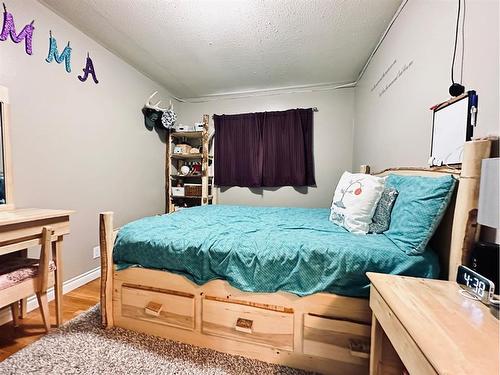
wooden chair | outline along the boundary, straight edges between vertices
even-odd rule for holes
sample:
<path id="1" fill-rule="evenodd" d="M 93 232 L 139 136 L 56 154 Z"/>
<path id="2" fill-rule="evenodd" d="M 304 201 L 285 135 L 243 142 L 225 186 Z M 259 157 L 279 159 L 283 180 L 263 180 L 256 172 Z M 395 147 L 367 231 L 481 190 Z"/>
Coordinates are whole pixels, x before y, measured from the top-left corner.
<path id="1" fill-rule="evenodd" d="M 8 286 L 2 286 L 0 281 L 0 307 L 2 307 L 10 305 L 13 318 L 14 325 L 18 327 L 19 321 L 19 302 L 24 298 L 36 294 L 46 332 L 50 331 L 50 319 L 47 295 L 47 287 L 53 284 L 53 276 L 54 264 L 50 261 L 51 245 L 51 238 L 54 231 L 49 227 L 44 227 L 42 231 L 40 259 L 16 258 L 17 259 L 6 273 L 1 273 L 0 276 L 9 281 Z M 35 262 L 38 264 L 34 273 Z"/>

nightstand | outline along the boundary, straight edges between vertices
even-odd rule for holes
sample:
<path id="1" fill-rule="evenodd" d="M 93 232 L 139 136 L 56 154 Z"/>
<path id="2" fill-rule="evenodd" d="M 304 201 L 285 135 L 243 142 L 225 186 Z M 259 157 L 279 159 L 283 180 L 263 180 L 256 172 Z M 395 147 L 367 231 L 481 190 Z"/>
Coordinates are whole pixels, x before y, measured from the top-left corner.
<path id="1" fill-rule="evenodd" d="M 366 273 L 371 282 L 370 305 L 373 312 L 371 340 L 370 367 L 370 374 L 401 374 L 404 366 L 412 375 L 435 374 L 464 374 L 499 375 L 499 321 L 490 312 L 487 306 L 476 300 L 469 299 L 460 293 L 458 284 L 454 282 L 372 273 Z"/>

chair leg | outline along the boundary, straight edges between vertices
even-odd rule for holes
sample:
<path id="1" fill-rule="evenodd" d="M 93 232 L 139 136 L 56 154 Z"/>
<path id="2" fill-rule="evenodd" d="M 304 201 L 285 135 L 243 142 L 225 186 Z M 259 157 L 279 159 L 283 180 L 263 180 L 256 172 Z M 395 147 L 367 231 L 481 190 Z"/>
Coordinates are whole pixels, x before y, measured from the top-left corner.
<path id="1" fill-rule="evenodd" d="M 20 318 L 22 319 L 26 318 L 27 310 L 27 298 L 24 298 L 20 300 Z"/>
<path id="2" fill-rule="evenodd" d="M 19 314 L 20 319 L 22 319 L 26 318 L 27 310 L 27 298 L 24 298 L 20 300 L 20 316 Z M 18 252 L 18 256 L 22 258 L 27 258 L 28 256 L 28 249 L 24 249 L 19 251 Z"/>
<path id="3" fill-rule="evenodd" d="M 49 332 L 50 328 L 50 316 L 48 303 L 47 294 L 38 292 L 36 294 L 39 306 L 44 324 L 46 332 Z"/>
<path id="4" fill-rule="evenodd" d="M 10 305 L 12 314 L 12 316 L 14 327 L 18 327 L 19 325 L 19 315 L 20 317 L 19 308 L 19 302 L 17 301 Z"/>

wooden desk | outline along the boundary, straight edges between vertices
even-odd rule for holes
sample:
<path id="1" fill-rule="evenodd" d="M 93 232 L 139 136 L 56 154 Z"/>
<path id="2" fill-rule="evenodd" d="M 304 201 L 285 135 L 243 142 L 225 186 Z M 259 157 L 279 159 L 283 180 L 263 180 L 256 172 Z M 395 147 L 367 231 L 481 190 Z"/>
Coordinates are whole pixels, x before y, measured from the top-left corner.
<path id="1" fill-rule="evenodd" d="M 42 228 L 49 225 L 54 231 L 51 241 L 52 243 L 52 256 L 53 260 L 56 264 L 55 279 L 54 285 L 56 308 L 56 320 L 58 327 L 62 322 L 62 271 L 63 267 L 61 254 L 64 235 L 69 234 L 69 216 L 75 211 L 65 210 L 55 210 L 45 209 L 26 208 L 4 211 L 0 211 L 0 255 L 20 251 L 26 252 L 29 247 L 40 245 L 41 241 Z M 23 303 L 22 314 L 26 314 L 26 305 L 24 300 Z"/>
<path id="2" fill-rule="evenodd" d="M 465 297 L 458 292 L 459 288 L 455 282 L 370 273 L 366 273 L 371 281 L 370 306 L 373 312 L 371 344 L 370 374 L 384 374 L 401 373 L 403 363 L 411 375 L 430 374 L 464 374 L 499 375 L 499 322 L 482 303 Z"/>

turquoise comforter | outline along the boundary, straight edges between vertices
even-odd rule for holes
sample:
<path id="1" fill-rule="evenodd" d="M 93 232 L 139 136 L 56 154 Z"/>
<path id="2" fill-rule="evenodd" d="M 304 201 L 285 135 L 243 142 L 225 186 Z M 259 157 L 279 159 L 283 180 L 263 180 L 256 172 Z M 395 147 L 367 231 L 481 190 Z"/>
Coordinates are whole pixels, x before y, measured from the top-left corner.
<path id="1" fill-rule="evenodd" d="M 214 279 L 225 279 L 233 286 L 243 291 L 262 292 L 286 291 L 302 296 L 322 291 L 357 297 L 367 297 L 369 293 L 369 281 L 364 274 L 369 271 L 433 278 L 439 275 L 438 259 L 434 251 L 428 250 L 421 255 L 407 255 L 383 234 L 355 235 L 329 221 L 329 209 L 278 208 L 213 205 L 187 209 L 168 215 L 148 217 L 129 223 L 120 229 L 114 247 L 114 261 L 119 269 L 134 266 L 165 270 L 181 274 L 198 284 L 203 284 Z"/>

